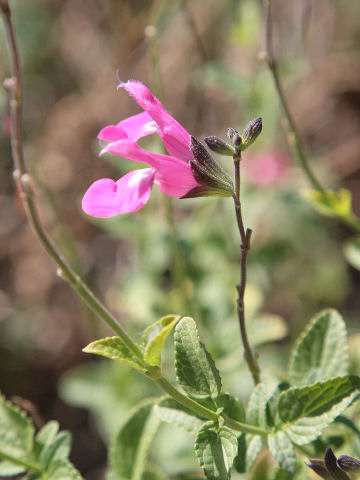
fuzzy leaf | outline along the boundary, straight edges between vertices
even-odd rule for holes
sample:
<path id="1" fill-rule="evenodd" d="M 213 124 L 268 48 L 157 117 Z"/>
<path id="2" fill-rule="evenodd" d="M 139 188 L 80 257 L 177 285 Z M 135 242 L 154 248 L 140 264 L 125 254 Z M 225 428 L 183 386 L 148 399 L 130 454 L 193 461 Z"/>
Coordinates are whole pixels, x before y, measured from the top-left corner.
<path id="1" fill-rule="evenodd" d="M 278 427 L 286 431 L 289 438 L 295 443 L 300 445 L 308 443 L 318 437 L 323 429 L 348 407 L 359 395 L 359 378 L 355 376 L 345 376 L 331 379 L 324 382 L 320 382 L 311 386 L 291 388 L 280 394 L 278 398 L 277 409 Z"/>
<path id="2" fill-rule="evenodd" d="M 221 390 L 221 381 L 219 373 L 211 356 L 200 341 L 198 336 L 198 332 L 194 320 L 189 317 L 185 317 L 180 321 L 176 327 L 174 336 L 175 342 L 175 365 L 178 382 L 185 391 L 190 395 L 196 398 L 217 398 Z"/>
<path id="3" fill-rule="evenodd" d="M 62 480 L 82 480 L 82 477 L 75 467 L 67 460 L 62 459 L 58 459 L 51 464 L 51 468 L 47 473 L 40 477 L 41 479 Z"/>
<path id="4" fill-rule="evenodd" d="M 26 470 L 23 466 L 17 465 L 8 461 L 1 461 L 0 464 L 0 477 L 5 477 L 18 475 L 22 473 L 26 472 Z"/>
<path id="5" fill-rule="evenodd" d="M 280 465 L 285 471 L 290 473 L 294 473 L 296 469 L 296 459 L 293 446 L 290 440 L 284 432 L 277 432 L 277 433 L 269 435 L 267 440 L 268 446 L 270 452 Z"/>
<path id="6" fill-rule="evenodd" d="M 180 317 L 179 315 L 168 315 L 163 317 L 146 329 L 143 334 L 144 360 L 149 364 L 155 366 L 160 366 L 161 360 L 161 354 L 166 340 L 171 331 L 179 321 Z"/>
<path id="7" fill-rule="evenodd" d="M 170 397 L 167 397 L 162 399 L 154 406 L 154 410 L 161 420 L 168 423 L 171 423 L 191 433 L 196 433 L 201 427 L 204 421 L 197 417 L 189 410 L 188 410 Z"/>
<path id="8" fill-rule="evenodd" d="M 154 436 L 160 424 L 160 417 L 154 412 L 153 405 L 153 401 L 148 400 L 136 408 L 129 416 L 116 435 L 110 446 L 110 453 L 109 455 L 111 468 L 116 476 L 124 480 L 140 480 L 144 471 L 146 464 L 146 459 Z"/>
<path id="9" fill-rule="evenodd" d="M 289 370 L 291 382 L 296 385 L 308 385 L 320 381 L 326 380 L 333 377 L 347 374 L 349 365 L 346 328 L 344 321 L 337 311 L 331 309 L 323 311 L 316 315 L 305 330 L 292 353 Z"/>
<path id="10" fill-rule="evenodd" d="M 195 449 L 200 465 L 203 469 L 208 480 L 225 480 L 229 479 L 232 465 L 238 449 L 237 438 L 234 432 L 226 427 L 222 427 L 217 431 L 211 422 L 207 422 L 199 431 L 195 443 Z"/>
<path id="11" fill-rule="evenodd" d="M 116 336 L 112 337 L 108 337 L 101 339 L 95 341 L 86 346 L 83 350 L 84 352 L 89 353 L 97 354 L 120 362 L 132 367 L 142 372 L 146 372 L 146 370 L 139 360 L 128 348 L 122 341 L 119 337 Z"/>
<path id="12" fill-rule="evenodd" d="M 16 457 L 31 452 L 33 446 L 34 428 L 30 418 L 28 418 L 24 412 L 14 405 L 6 401 L 4 397 L 0 394 L 0 449 L 4 454 L 8 454 Z"/>

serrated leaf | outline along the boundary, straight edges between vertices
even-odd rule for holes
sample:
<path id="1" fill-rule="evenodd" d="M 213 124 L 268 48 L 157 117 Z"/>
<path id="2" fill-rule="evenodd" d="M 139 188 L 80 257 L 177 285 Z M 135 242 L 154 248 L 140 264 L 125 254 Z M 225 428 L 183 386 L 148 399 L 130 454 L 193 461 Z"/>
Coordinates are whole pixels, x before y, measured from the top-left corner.
<path id="1" fill-rule="evenodd" d="M 28 418 L 24 412 L 14 405 L 6 401 L 4 397 L 0 394 L 0 449 L 4 454 L 8 454 L 15 457 L 31 452 L 33 444 L 34 428 L 30 418 Z"/>
<path id="2" fill-rule="evenodd" d="M 348 407 L 359 396 L 359 378 L 355 376 L 346 376 L 333 378 L 325 382 L 320 382 L 311 386 L 301 387 L 294 387 L 283 392 L 279 397 L 277 406 L 279 423 L 277 426 L 286 431 L 289 438 L 295 443 L 300 445 L 308 443 L 318 437 L 323 429 Z"/>
<path id="3" fill-rule="evenodd" d="M 219 408 L 223 407 L 223 414 L 231 418 L 240 422 L 245 422 L 246 416 L 245 409 L 242 403 L 238 399 L 231 395 L 226 393 L 221 393 L 217 399 L 216 404 Z"/>
<path id="4" fill-rule="evenodd" d="M 160 366 L 161 360 L 161 354 L 166 340 L 171 331 L 179 321 L 181 315 L 168 315 L 163 317 L 150 326 L 144 331 L 143 336 L 144 356 L 144 360 L 149 364 L 155 366 Z"/>
<path id="5" fill-rule="evenodd" d="M 266 427 L 267 424 L 266 419 L 266 405 L 267 401 L 266 390 L 264 384 L 258 384 L 254 389 L 251 395 L 247 406 L 246 415 L 246 420 L 249 424 L 262 427 Z M 243 471 L 248 471 L 253 466 L 263 446 L 263 440 L 260 436 L 254 435 L 246 434 L 245 438 L 246 448 L 246 452 L 243 461 Z"/>
<path id="6" fill-rule="evenodd" d="M 344 254 L 346 259 L 351 266 L 358 270 L 360 270 L 360 237 L 358 236 L 359 237 L 352 238 L 345 243 L 343 247 Z"/>
<path id="7" fill-rule="evenodd" d="M 115 336 L 113 337 L 107 337 L 93 342 L 86 346 L 83 350 L 84 352 L 89 353 L 97 354 L 117 361 L 123 363 L 136 369 L 144 373 L 146 370 L 139 360 L 128 348 L 122 341 L 119 337 Z"/>
<path id="8" fill-rule="evenodd" d="M 154 410 L 161 420 L 165 422 L 173 424 L 180 428 L 191 433 L 196 433 L 201 427 L 204 421 L 197 417 L 189 410 L 188 410 L 170 397 L 167 397 L 162 399 L 154 406 Z"/>
<path id="9" fill-rule="evenodd" d="M 345 189 L 341 189 L 337 191 L 328 190 L 324 191 L 308 191 L 304 193 L 305 198 L 312 204 L 317 211 L 323 215 L 334 218 L 346 218 L 352 215 L 351 196 L 351 192 Z"/>
<path id="10" fill-rule="evenodd" d="M 131 413 L 116 435 L 110 446 L 110 454 L 109 456 L 111 468 L 119 478 L 126 480 L 140 480 L 144 471 L 147 456 L 154 436 L 160 424 L 160 417 L 154 412 L 153 405 L 153 401 L 148 400 L 140 405 L 136 410 Z"/>
<path id="11" fill-rule="evenodd" d="M 218 431 L 210 421 L 199 430 L 195 443 L 195 449 L 200 465 L 203 469 L 208 480 L 228 480 L 230 476 L 230 471 L 238 449 L 237 438 L 233 431 L 225 427 L 220 428 Z"/>
<path id="12" fill-rule="evenodd" d="M 18 465 L 15 464 L 8 461 L 1 461 L 0 464 L 0 477 L 5 477 L 18 475 L 22 473 L 26 472 L 26 468 L 22 466 Z"/>
<path id="13" fill-rule="evenodd" d="M 270 452 L 277 461 L 282 469 L 290 473 L 294 473 L 296 469 L 296 459 L 293 446 L 290 440 L 284 432 L 277 432 L 277 433 L 269 435 L 267 439 L 268 447 Z"/>
<path id="14" fill-rule="evenodd" d="M 325 380 L 333 377 L 348 374 L 349 360 L 346 327 L 342 318 L 337 311 L 330 309 L 321 312 L 314 317 L 300 338 L 295 348 L 292 353 L 289 370 L 291 382 L 296 385 L 306 385 Z"/>
<path id="15" fill-rule="evenodd" d="M 59 459 L 52 463 L 50 468 L 48 472 L 39 478 L 44 479 L 59 480 L 83 480 L 83 478 L 75 467 L 67 460 Z"/>
<path id="16" fill-rule="evenodd" d="M 259 383 L 254 389 L 251 395 L 247 406 L 246 417 L 248 423 L 258 426 L 262 427 L 266 427 L 266 404 L 267 400 L 266 391 L 264 384 Z"/>
<path id="17" fill-rule="evenodd" d="M 35 443 L 35 455 L 41 465 L 46 469 L 49 467 L 51 461 L 55 459 L 67 459 L 70 453 L 71 443 L 71 437 L 70 433 L 65 431 L 58 433 L 59 425 L 57 421 L 51 421 L 40 430 L 36 436 Z"/>
<path id="18" fill-rule="evenodd" d="M 175 342 L 175 365 L 178 382 L 185 391 L 194 398 L 206 398 L 210 397 L 216 399 L 220 393 L 221 389 L 221 381 L 219 373 L 211 356 L 207 351 L 204 345 L 200 342 L 196 325 L 193 319 L 189 317 L 185 317 L 176 326 L 174 338 Z"/>

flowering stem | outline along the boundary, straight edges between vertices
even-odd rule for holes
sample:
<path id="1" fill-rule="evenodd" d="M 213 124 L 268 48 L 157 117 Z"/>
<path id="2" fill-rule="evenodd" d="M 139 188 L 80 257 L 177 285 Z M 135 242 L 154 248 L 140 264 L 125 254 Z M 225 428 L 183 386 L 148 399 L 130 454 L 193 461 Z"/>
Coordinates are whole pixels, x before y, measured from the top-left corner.
<path id="1" fill-rule="evenodd" d="M 235 173 L 235 190 L 233 195 L 236 217 L 241 239 L 240 250 L 241 254 L 240 267 L 240 283 L 236 287 L 238 295 L 237 302 L 237 308 L 240 331 L 244 350 L 244 357 L 253 378 L 255 385 L 260 384 L 260 370 L 256 356 L 253 352 L 249 343 L 246 327 L 245 318 L 244 299 L 247 277 L 247 254 L 250 249 L 250 245 L 252 230 L 247 228 L 245 232 L 242 216 L 240 197 L 240 171 L 241 151 L 235 153 L 233 157 Z"/>
<path id="2" fill-rule="evenodd" d="M 265 22 L 266 35 L 265 48 L 265 58 L 270 71 L 272 75 L 276 90 L 288 122 L 290 133 L 289 138 L 295 149 L 301 166 L 313 188 L 321 192 L 324 192 L 324 188 L 314 174 L 308 164 L 301 138 L 284 94 L 284 91 L 280 79 L 278 69 L 278 65 L 274 57 L 272 37 L 272 21 L 271 0 L 264 0 Z"/>

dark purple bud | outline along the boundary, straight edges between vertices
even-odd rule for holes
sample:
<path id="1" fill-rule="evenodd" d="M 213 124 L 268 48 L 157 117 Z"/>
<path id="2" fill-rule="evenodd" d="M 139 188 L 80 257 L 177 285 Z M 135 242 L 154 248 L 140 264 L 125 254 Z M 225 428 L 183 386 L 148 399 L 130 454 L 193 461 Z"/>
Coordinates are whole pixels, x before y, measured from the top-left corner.
<path id="1" fill-rule="evenodd" d="M 262 118 L 260 117 L 249 122 L 245 128 L 242 137 L 242 141 L 241 150 L 244 150 L 250 145 L 254 142 L 261 132 L 262 130 Z"/>
<path id="2" fill-rule="evenodd" d="M 219 154 L 231 156 L 234 154 L 234 148 L 230 145 L 220 138 L 216 136 L 209 136 L 205 138 L 204 139 L 204 143 L 205 142 L 209 149 Z"/>
<path id="3" fill-rule="evenodd" d="M 310 463 L 305 464 L 321 477 L 326 480 L 333 480 L 330 474 L 326 468 L 325 463 L 323 459 L 318 459 L 310 458 L 308 459 Z"/>
<path id="4" fill-rule="evenodd" d="M 196 187 L 186 194 L 183 198 L 187 198 L 203 196 L 232 196 L 234 188 L 231 178 L 227 173 L 212 157 L 205 148 L 195 137 L 191 137 L 191 144 L 190 146 L 194 159 L 190 161 L 191 168 L 195 179 L 201 186 Z"/>
<path id="5" fill-rule="evenodd" d="M 337 460 L 337 463 L 340 468 L 345 471 L 349 472 L 353 472 L 360 471 L 360 461 L 357 459 L 353 457 L 345 455 L 341 455 Z"/>
<path id="6" fill-rule="evenodd" d="M 325 464 L 326 468 L 331 475 L 331 478 L 335 480 L 351 480 L 349 476 L 338 466 L 336 457 L 333 452 L 331 448 L 328 448 L 325 454 Z"/>

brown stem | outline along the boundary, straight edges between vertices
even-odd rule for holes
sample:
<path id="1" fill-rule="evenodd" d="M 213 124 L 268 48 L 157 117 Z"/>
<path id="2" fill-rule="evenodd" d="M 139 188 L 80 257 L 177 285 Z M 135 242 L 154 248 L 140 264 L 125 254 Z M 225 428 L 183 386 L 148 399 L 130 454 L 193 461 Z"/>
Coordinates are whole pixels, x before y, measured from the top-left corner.
<path id="1" fill-rule="evenodd" d="M 260 381 L 260 370 L 256 356 L 252 350 L 248 338 L 246 328 L 244 302 L 244 297 L 247 279 L 247 257 L 250 247 L 252 230 L 247 228 L 245 232 L 242 216 L 240 197 L 240 169 L 241 151 L 233 156 L 235 172 L 235 191 L 233 196 L 235 208 L 236 217 L 241 239 L 240 250 L 241 257 L 240 264 L 240 282 L 236 287 L 238 295 L 237 302 L 237 306 L 238 318 L 241 336 L 244 349 L 244 357 L 256 386 Z"/>

